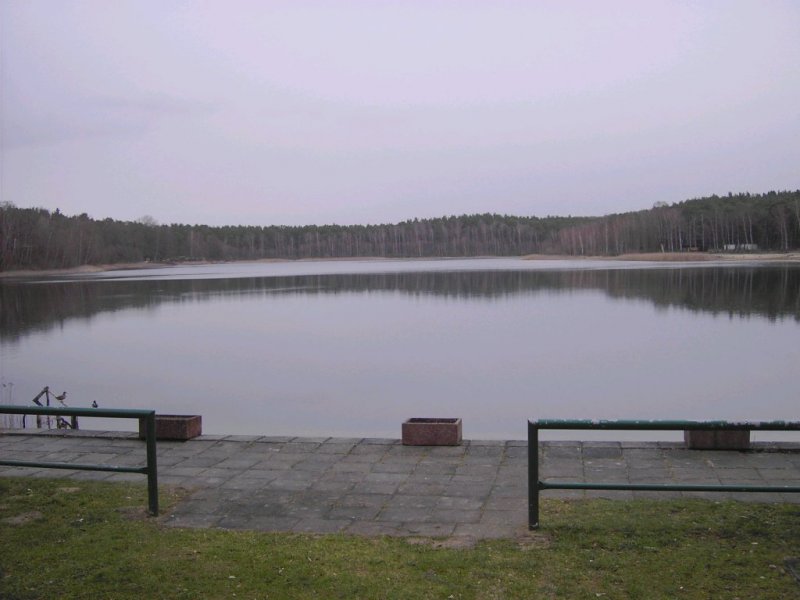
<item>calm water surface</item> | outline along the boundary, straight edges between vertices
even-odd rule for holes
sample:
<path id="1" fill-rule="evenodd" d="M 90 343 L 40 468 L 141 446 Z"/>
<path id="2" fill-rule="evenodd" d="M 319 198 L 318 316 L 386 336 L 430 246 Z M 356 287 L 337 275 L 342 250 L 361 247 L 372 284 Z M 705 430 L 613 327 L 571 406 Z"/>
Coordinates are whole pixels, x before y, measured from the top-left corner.
<path id="1" fill-rule="evenodd" d="M 399 437 L 400 423 L 411 416 L 461 416 L 465 438 L 524 438 L 526 418 L 798 419 L 800 348 L 800 268 L 796 265 L 719 265 L 683 266 L 642 263 L 477 259 L 473 260 L 296 262 L 216 265 L 102 273 L 78 277 L 0 282 L 0 373 L 3 403 L 27 404 L 45 384 L 57 392 L 67 390 L 69 405 L 156 409 L 159 413 L 202 413 L 205 433 L 377 437 Z M 84 429 L 111 426 L 98 420 L 82 423 Z M 571 431 L 569 438 L 589 436 Z"/>

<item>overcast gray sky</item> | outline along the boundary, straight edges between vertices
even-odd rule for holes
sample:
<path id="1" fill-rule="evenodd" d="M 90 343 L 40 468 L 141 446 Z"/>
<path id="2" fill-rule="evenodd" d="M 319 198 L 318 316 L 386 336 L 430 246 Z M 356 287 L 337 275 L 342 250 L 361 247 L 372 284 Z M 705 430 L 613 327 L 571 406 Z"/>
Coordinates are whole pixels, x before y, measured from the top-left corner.
<path id="1" fill-rule="evenodd" d="M 715 193 L 800 189 L 800 1 L 490 1 L 340 1 L 0 0 L 2 200 L 104 218 L 135 219 L 148 213 L 161 223 L 253 224 L 372 223 L 476 212 L 545 216 L 549 214 L 582 215 L 628 211 Z"/>

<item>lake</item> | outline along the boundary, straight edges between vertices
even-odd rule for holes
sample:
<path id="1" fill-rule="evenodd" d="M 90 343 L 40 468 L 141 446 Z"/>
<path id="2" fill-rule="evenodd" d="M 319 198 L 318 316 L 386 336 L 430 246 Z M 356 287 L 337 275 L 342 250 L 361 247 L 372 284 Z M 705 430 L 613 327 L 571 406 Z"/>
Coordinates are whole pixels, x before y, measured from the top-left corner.
<path id="1" fill-rule="evenodd" d="M 202 414 L 205 433 L 364 437 L 399 437 L 401 422 L 410 417 L 463 417 L 465 438 L 523 439 L 527 418 L 797 420 L 800 355 L 800 264 L 656 263 L 605 261 L 530 261 L 504 258 L 463 260 L 325 261 L 219 264 L 0 281 L 0 377 L 3 403 L 27 404 L 47 384 L 57 393 L 66 390 L 68 405 L 156 409 L 159 413 Z M 82 428 L 130 428 L 127 421 L 83 420 Z M 585 433 L 569 432 L 568 438 L 588 437 Z"/>

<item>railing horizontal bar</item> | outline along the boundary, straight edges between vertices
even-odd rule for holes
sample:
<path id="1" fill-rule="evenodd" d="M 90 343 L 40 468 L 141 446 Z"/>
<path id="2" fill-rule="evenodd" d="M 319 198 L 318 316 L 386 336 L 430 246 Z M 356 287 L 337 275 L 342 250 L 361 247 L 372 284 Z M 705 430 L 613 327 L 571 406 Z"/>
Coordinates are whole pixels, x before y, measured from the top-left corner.
<path id="1" fill-rule="evenodd" d="M 0 414 L 46 415 L 63 416 L 101 417 L 106 418 L 131 418 L 140 419 L 156 412 L 152 410 L 142 409 L 117 409 L 89 408 L 21 406 L 13 405 L 0 405 Z"/>
<path id="2" fill-rule="evenodd" d="M 597 430 L 717 430 L 762 431 L 800 431 L 800 422 L 780 421 L 749 422 L 707 421 L 659 420 L 573 420 L 544 419 L 540 420 L 529 420 L 529 424 L 539 429 Z"/>
<path id="3" fill-rule="evenodd" d="M 556 489 L 575 490 L 610 490 L 633 491 L 693 491 L 700 492 L 704 491 L 715 492 L 757 492 L 780 493 L 800 493 L 800 486 L 781 486 L 739 485 L 733 484 L 729 485 L 709 484 L 641 484 L 607 483 L 557 482 L 538 482 L 538 490 Z"/>
<path id="4" fill-rule="evenodd" d="M 104 465 L 78 464 L 24 461 L 4 460 L 0 460 L 0 466 L 31 467 L 76 470 L 83 470 L 130 473 L 148 474 L 148 467 L 132 467 Z"/>

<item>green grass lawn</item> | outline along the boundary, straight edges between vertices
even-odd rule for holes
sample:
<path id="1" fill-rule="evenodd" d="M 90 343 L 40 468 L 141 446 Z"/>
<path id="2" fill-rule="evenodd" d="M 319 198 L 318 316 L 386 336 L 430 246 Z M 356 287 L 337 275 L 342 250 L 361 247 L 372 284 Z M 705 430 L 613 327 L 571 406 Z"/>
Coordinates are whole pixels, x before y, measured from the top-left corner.
<path id="1" fill-rule="evenodd" d="M 785 567 L 785 559 L 800 556 L 800 506 L 698 501 L 544 501 L 541 530 L 521 539 L 480 542 L 473 548 L 455 549 L 440 540 L 275 534 L 213 530 L 183 530 L 163 527 L 157 519 L 145 517 L 146 488 L 139 485 L 90 483 L 84 481 L 0 478 L 0 595 L 1 599 L 60 598 L 122 599 L 127 598 L 539 598 L 800 598 L 800 586 Z M 175 492 L 165 491 L 160 499 L 166 513 L 176 500 Z"/>

